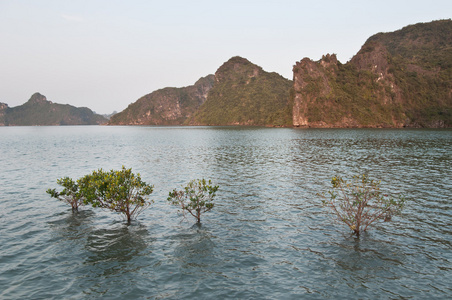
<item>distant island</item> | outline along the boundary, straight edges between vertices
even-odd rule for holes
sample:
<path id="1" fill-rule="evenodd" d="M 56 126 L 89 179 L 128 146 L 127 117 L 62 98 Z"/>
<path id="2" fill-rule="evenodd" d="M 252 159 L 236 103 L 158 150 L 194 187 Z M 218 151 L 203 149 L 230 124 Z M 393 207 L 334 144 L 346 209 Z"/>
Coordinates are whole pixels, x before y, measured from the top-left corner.
<path id="1" fill-rule="evenodd" d="M 10 108 L 6 103 L 0 103 L 0 126 L 38 126 L 61 125 L 97 125 L 104 124 L 109 120 L 101 115 L 96 114 L 88 108 L 79 108 L 69 105 L 58 104 L 47 100 L 46 97 L 38 93 L 34 93 L 27 102 L 22 105 Z"/>
<path id="2" fill-rule="evenodd" d="M 141 97 L 122 111 L 111 116 L 110 120 L 87 109 L 52 103 L 40 94 L 34 94 L 28 102 L 21 106 L 9 108 L 7 104 L 0 103 L 0 125 L 90 125 L 97 124 L 120 125 L 240 125 L 255 126 L 325 128 L 359 128 L 363 127 L 384 128 L 452 128 L 452 19 L 410 25 L 394 32 L 376 34 L 370 37 L 355 56 L 345 64 L 339 62 L 335 54 L 326 54 L 318 61 L 305 58 L 293 65 L 293 80 L 289 80 L 276 73 L 266 72 L 262 68 L 239 56 L 233 57 L 219 67 L 215 73 L 201 78 L 191 86 L 179 88 L 163 88 Z"/>

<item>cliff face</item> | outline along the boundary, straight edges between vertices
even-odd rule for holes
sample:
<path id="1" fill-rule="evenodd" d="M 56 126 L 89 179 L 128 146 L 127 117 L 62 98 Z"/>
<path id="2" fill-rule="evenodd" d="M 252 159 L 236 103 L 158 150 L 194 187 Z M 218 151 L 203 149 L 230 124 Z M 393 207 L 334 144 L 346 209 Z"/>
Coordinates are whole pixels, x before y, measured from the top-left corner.
<path id="1" fill-rule="evenodd" d="M 380 33 L 369 38 L 358 53 L 347 64 L 340 64 L 334 55 L 326 55 L 319 61 L 315 62 L 306 58 L 296 64 L 293 69 L 294 74 L 293 97 L 293 126 L 316 127 L 452 127 L 452 21 L 445 20 L 408 26 L 398 31 L 390 33 Z"/>
<path id="2" fill-rule="evenodd" d="M 198 80 L 194 85 L 182 88 L 166 88 L 156 91 L 144 96 L 128 106 L 125 110 L 112 116 L 108 124 L 111 125 L 181 125 L 189 117 L 206 101 L 208 93 L 214 83 L 214 75 L 209 75 Z"/>
<path id="3" fill-rule="evenodd" d="M 305 58 L 294 66 L 294 73 L 293 86 L 294 90 L 293 123 L 294 126 L 307 126 L 314 121 L 318 125 L 322 125 L 322 122 L 319 117 L 318 120 L 311 119 L 314 114 L 313 109 L 316 103 L 329 96 L 332 91 L 332 88 L 329 82 L 329 75 L 333 76 L 337 71 L 337 59 L 335 55 L 328 55 L 323 57 L 321 61 L 317 63 L 307 58 Z M 324 103 L 323 109 L 328 109 L 328 103 Z"/>
<path id="4" fill-rule="evenodd" d="M 393 98 L 392 82 L 383 78 L 378 65 L 372 64 L 374 71 L 360 70 L 350 63 L 344 65 L 337 61 L 336 55 L 325 55 L 320 61 L 315 62 L 308 59 L 303 59 L 294 66 L 294 92 L 293 125 L 303 127 L 402 127 L 402 121 L 406 118 L 401 111 L 399 105 Z M 376 58 L 372 55 L 372 60 Z"/>
<path id="5" fill-rule="evenodd" d="M 20 106 L 10 108 L 5 104 L 0 104 L 0 125 L 7 126 L 34 126 L 57 125 L 96 125 L 105 123 L 107 120 L 103 117 L 94 113 L 94 112 L 87 108 L 79 108 L 69 105 L 57 104 L 47 100 L 46 97 L 36 92 L 26 103 Z"/>
<path id="6" fill-rule="evenodd" d="M 275 73 L 266 72 L 260 67 L 241 57 L 233 57 L 222 65 L 215 73 L 215 83 L 213 87 L 209 92 L 207 100 L 192 117 L 187 120 L 186 124 L 195 125 L 255 125 L 278 126 L 291 126 L 292 105 L 289 101 L 289 92 L 291 88 L 292 82 Z"/>

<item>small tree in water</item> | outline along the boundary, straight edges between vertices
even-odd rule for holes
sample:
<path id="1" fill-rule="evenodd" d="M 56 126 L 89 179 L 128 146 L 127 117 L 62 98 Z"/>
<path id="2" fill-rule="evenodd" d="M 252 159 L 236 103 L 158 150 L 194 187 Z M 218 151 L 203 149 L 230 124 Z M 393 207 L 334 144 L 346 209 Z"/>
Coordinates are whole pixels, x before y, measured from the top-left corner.
<path id="1" fill-rule="evenodd" d="M 210 211 L 214 206 L 213 200 L 219 187 L 220 186 L 213 186 L 211 180 L 206 181 L 205 179 L 191 180 L 185 188 L 179 191 L 175 189 L 171 192 L 169 194 L 168 200 L 171 204 L 176 205 L 181 207 L 183 212 L 188 211 L 192 216 L 196 218 L 199 224 L 201 220 L 201 214 Z"/>
<path id="2" fill-rule="evenodd" d="M 61 192 L 57 192 L 56 189 L 49 189 L 46 191 L 51 197 L 56 198 L 69 204 L 72 208 L 72 212 L 77 212 L 79 206 L 83 205 L 83 198 L 80 192 L 77 184 L 72 179 L 68 177 L 57 179 L 57 183 L 64 188 Z"/>
<path id="3" fill-rule="evenodd" d="M 101 169 L 94 171 L 90 174 L 80 178 L 77 182 L 85 204 L 90 204 L 94 207 L 106 208 L 116 212 L 124 214 L 128 223 L 152 203 L 145 198 L 153 192 L 153 186 L 146 183 L 141 180 L 140 174 L 136 174 L 132 173 L 132 169 L 127 169 L 123 166 L 121 170 L 116 170 L 104 171 Z"/>
<path id="4" fill-rule="evenodd" d="M 340 221 L 344 222 L 358 237 L 361 231 L 366 231 L 371 224 L 378 220 L 390 221 L 393 215 L 400 213 L 404 205 L 405 201 L 404 197 L 399 195 L 396 199 L 382 193 L 380 189 L 380 181 L 376 181 L 369 179 L 367 175 L 354 176 L 352 182 L 349 183 L 340 177 L 333 177 L 331 182 L 333 187 L 329 192 L 328 198 L 325 194 L 319 194 L 323 199 L 323 205 L 330 208 Z"/>

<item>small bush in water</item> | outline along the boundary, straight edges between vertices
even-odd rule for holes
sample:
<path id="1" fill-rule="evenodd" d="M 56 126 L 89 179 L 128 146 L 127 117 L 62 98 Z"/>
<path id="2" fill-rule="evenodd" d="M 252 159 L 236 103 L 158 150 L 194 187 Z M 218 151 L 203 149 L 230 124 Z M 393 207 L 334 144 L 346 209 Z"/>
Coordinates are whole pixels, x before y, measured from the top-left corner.
<path id="1" fill-rule="evenodd" d="M 140 174 L 136 174 L 132 173 L 132 169 L 127 169 L 123 166 L 121 170 L 116 170 L 104 171 L 100 169 L 77 180 L 80 191 L 83 196 L 85 204 L 90 204 L 94 207 L 106 208 L 116 212 L 124 214 L 128 223 L 145 209 L 151 205 L 152 201 L 147 200 L 147 196 L 153 192 L 153 186 L 146 183 L 141 180 Z"/>
<path id="2" fill-rule="evenodd" d="M 323 205 L 331 209 L 332 213 L 342 222 L 349 226 L 349 227 L 358 237 L 361 231 L 366 231 L 369 226 L 378 220 L 390 221 L 393 215 L 400 213 L 405 203 L 404 197 L 400 195 L 395 198 L 389 196 L 383 193 L 380 189 L 380 181 L 371 180 L 367 175 L 354 176 L 352 181 L 348 182 L 340 177 L 333 177 L 331 182 L 332 186 L 332 190 L 328 191 L 329 197 L 324 194 L 319 194 L 323 199 Z"/>
<path id="3" fill-rule="evenodd" d="M 65 177 L 57 180 L 57 183 L 64 188 L 61 192 L 57 192 L 56 189 L 49 189 L 46 191 L 51 197 L 56 198 L 67 203 L 72 206 L 72 211 L 74 212 L 78 211 L 78 207 L 83 205 L 83 197 L 80 192 L 77 183 L 69 177 Z"/>
<path id="4" fill-rule="evenodd" d="M 100 169 L 82 177 L 75 181 L 68 177 L 65 177 L 57 180 L 58 184 L 65 188 L 59 193 L 54 189 L 48 189 L 47 193 L 53 197 L 71 204 L 73 211 L 77 211 L 79 206 L 89 204 L 95 207 L 106 208 L 116 212 L 124 214 L 128 223 L 142 212 L 146 208 L 153 202 L 146 199 L 153 191 L 153 186 L 142 181 L 140 175 L 132 173 L 132 169 L 127 169 L 123 166 L 121 170 L 115 170 L 105 171 Z"/>
<path id="5" fill-rule="evenodd" d="M 214 206 L 213 200 L 219 187 L 220 186 L 213 186 L 211 180 L 206 181 L 205 179 L 197 179 L 189 182 L 183 189 L 179 191 L 175 189 L 169 193 L 169 197 L 167 199 L 172 205 L 180 206 L 183 212 L 187 211 L 189 213 L 196 218 L 199 224 L 201 219 L 201 214 L 210 211 Z"/>

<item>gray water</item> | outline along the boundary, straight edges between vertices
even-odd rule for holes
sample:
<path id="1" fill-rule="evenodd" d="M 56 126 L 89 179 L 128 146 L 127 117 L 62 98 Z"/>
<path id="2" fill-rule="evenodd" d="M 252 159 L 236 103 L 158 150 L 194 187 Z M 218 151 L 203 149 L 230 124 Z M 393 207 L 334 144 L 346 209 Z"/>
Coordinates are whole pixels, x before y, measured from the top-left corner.
<path id="1" fill-rule="evenodd" d="M 452 131 L 448 130 L 291 129 L 219 127 L 0 127 L 0 299 L 180 299 L 184 298 L 251 299 L 389 299 L 452 298 Z M 122 217 L 112 212 L 85 207 L 77 214 L 72 213 L 70 207 L 46 194 L 46 188 L 58 188 L 57 178 L 68 176 L 75 179 L 97 169 L 120 169 L 122 164 L 140 173 L 143 180 L 154 185 L 153 204 L 128 227 Z M 345 226 L 334 222 L 316 194 L 329 189 L 331 177 L 338 174 L 348 178 L 361 172 L 382 181 L 382 187 L 390 193 L 403 192 L 409 200 L 404 212 L 390 222 L 377 224 L 357 240 Z M 203 215 L 201 226 L 195 225 L 195 219 L 180 215 L 177 208 L 166 203 L 167 193 L 194 178 L 210 178 L 220 186 L 213 210 Z"/>

